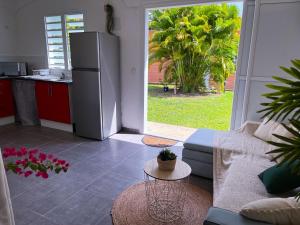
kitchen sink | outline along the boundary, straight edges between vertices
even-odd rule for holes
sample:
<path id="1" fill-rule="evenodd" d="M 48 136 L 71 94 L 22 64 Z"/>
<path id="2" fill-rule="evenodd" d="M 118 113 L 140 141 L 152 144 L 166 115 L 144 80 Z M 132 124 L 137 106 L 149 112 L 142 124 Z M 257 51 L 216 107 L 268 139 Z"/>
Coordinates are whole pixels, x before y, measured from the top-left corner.
<path id="1" fill-rule="evenodd" d="M 59 77 L 51 75 L 43 75 L 45 76 L 37 75 L 31 75 L 27 76 L 22 76 L 22 78 L 31 79 L 39 80 L 54 81 L 64 81 L 66 80 L 62 79 Z"/>

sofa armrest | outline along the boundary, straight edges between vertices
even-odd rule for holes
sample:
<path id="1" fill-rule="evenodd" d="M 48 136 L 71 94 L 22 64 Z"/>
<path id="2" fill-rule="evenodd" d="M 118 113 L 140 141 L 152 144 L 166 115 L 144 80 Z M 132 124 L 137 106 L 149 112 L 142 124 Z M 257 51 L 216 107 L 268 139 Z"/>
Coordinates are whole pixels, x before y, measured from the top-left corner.
<path id="1" fill-rule="evenodd" d="M 219 208 L 213 207 L 211 207 L 208 212 L 207 217 L 203 224 L 204 225 L 270 225 L 270 224 L 252 220 L 248 219 L 237 213 L 227 210 Z"/>

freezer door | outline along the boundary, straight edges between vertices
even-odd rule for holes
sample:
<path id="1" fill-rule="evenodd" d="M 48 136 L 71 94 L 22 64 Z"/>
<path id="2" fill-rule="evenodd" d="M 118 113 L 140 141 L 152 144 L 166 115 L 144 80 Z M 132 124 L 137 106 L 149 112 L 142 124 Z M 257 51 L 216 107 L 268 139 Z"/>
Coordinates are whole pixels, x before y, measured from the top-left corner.
<path id="1" fill-rule="evenodd" d="M 71 61 L 73 70 L 74 69 L 78 68 L 83 69 L 92 69 L 96 70 L 100 68 L 99 61 L 99 48 L 98 33 L 96 32 L 83 32 L 81 33 L 71 33 L 70 36 Z"/>
<path id="2" fill-rule="evenodd" d="M 101 104 L 100 81 L 100 72 L 84 71 L 79 71 L 73 70 L 72 73 L 73 78 L 72 93 L 72 98 L 73 116 L 75 132 L 76 135 L 89 138 L 101 140 L 103 139 L 102 130 Z"/>

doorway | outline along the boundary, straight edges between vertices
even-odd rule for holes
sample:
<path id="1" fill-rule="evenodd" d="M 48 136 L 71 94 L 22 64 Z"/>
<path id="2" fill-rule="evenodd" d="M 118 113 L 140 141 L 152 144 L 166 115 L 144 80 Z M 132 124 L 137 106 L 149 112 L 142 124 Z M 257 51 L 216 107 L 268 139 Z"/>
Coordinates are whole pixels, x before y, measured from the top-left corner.
<path id="1" fill-rule="evenodd" d="M 148 54 L 148 81 L 147 110 L 146 133 L 157 136 L 183 141 L 199 128 L 207 128 L 219 130 L 229 130 L 230 126 L 234 92 L 236 65 L 238 53 L 242 21 L 243 1 L 238 2 L 216 3 L 165 8 L 146 9 L 147 16 L 146 25 L 149 40 L 146 47 Z"/>

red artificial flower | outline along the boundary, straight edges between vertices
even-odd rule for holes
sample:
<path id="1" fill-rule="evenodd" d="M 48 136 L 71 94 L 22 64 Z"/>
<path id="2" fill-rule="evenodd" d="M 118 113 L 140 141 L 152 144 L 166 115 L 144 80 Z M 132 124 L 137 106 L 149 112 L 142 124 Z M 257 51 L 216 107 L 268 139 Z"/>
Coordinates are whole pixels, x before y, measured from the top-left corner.
<path id="1" fill-rule="evenodd" d="M 26 171 L 24 174 L 25 178 L 26 177 L 30 176 L 33 172 L 31 171 Z"/>
<path id="2" fill-rule="evenodd" d="M 16 167 L 15 170 L 16 173 L 20 174 L 22 171 L 22 169 L 18 167 Z"/>
<path id="3" fill-rule="evenodd" d="M 48 176 L 47 172 L 42 172 L 41 175 L 45 180 L 46 178 L 47 180 Z"/>
<path id="4" fill-rule="evenodd" d="M 33 155 L 37 153 L 38 153 L 39 150 L 35 149 L 32 150 L 31 151 L 30 149 L 29 154 Z"/>
<path id="5" fill-rule="evenodd" d="M 15 173 L 22 176 L 27 177 L 35 173 L 35 176 L 40 177 L 46 179 L 49 177 L 48 172 L 54 171 L 58 173 L 61 171 L 67 172 L 69 165 L 65 160 L 60 159 L 56 158 L 52 155 L 48 155 L 36 149 L 28 150 L 24 147 L 23 147 L 18 150 L 14 148 L 4 148 L 2 154 L 4 158 L 12 157 L 12 161 L 7 161 L 4 166 L 7 170 L 11 170 Z M 14 158 L 17 157 L 17 159 Z"/>
<path id="6" fill-rule="evenodd" d="M 23 156 L 27 154 L 27 151 L 25 147 L 22 147 L 19 152 L 23 155 Z"/>
<path id="7" fill-rule="evenodd" d="M 39 159 L 43 162 L 45 159 L 46 161 L 47 155 L 44 153 L 40 153 L 39 155 Z"/>
<path id="8" fill-rule="evenodd" d="M 64 165 L 66 162 L 65 160 L 58 160 L 58 164 Z"/>

